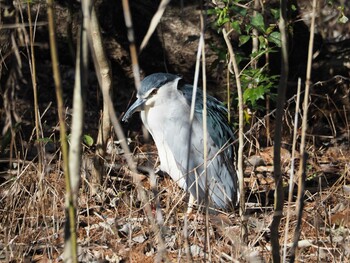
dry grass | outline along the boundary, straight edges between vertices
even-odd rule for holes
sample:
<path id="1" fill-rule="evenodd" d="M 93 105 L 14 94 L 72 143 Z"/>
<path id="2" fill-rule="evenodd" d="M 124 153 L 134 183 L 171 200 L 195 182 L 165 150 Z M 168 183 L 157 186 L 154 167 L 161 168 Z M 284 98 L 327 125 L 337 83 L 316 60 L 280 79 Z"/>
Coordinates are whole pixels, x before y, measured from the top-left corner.
<path id="1" fill-rule="evenodd" d="M 49 260 L 58 261 L 63 250 L 64 236 L 64 179 L 62 174 L 59 156 L 57 151 L 55 161 L 46 166 L 46 171 L 43 182 L 43 194 L 38 193 L 38 181 L 35 162 L 24 162 L 15 169 L 7 171 L 8 180 L 1 185 L 0 248 L 0 260 L 16 262 L 43 262 Z M 154 233 L 143 209 L 144 205 L 139 200 L 132 178 L 125 176 L 123 164 L 124 160 L 122 155 L 116 155 L 114 164 L 120 164 L 118 169 L 111 170 L 99 192 L 92 196 L 86 177 L 82 182 L 79 198 L 78 229 L 79 259 L 84 262 L 88 261 L 105 260 L 109 262 L 152 262 L 157 259 L 159 241 L 157 233 Z M 320 156 L 315 155 L 310 159 L 324 165 L 310 167 L 308 189 L 304 212 L 301 238 L 297 255 L 298 261 L 323 262 L 346 262 L 349 254 L 349 191 L 346 185 L 349 169 L 346 156 L 350 153 L 331 147 Z M 246 186 L 248 186 L 248 244 L 242 244 L 240 240 L 240 220 L 237 212 L 219 214 L 210 216 L 209 233 L 209 249 L 204 251 L 205 222 L 203 213 L 197 212 L 190 217 L 188 227 L 190 249 L 195 262 L 205 259 L 215 262 L 235 261 L 240 262 L 264 262 L 270 260 L 269 228 L 272 217 L 272 198 L 267 193 L 274 188 L 269 179 L 271 172 L 267 159 L 267 165 L 254 170 L 246 168 Z M 184 212 L 186 208 L 186 198 L 183 193 L 168 176 L 158 177 L 158 187 L 162 220 L 158 220 L 162 228 L 162 237 L 165 243 L 166 251 L 163 257 L 166 261 L 175 262 L 186 260 L 184 236 Z M 156 158 L 154 145 L 135 149 L 139 164 L 156 163 Z M 148 177 L 142 183 L 151 204 L 153 216 L 157 214 L 154 198 Z M 330 167 L 324 167 L 326 158 L 337 158 L 337 164 Z M 295 214 L 291 211 L 290 228 L 293 232 L 295 221 Z M 282 243 L 284 231 L 285 219 L 283 217 L 280 231 Z M 289 233 L 288 246 L 292 241 L 292 232 Z M 148 149 L 149 154 L 141 150 Z M 318 182 L 323 181 L 322 187 Z M 88 170 L 82 174 L 87 175 Z M 292 203 L 291 210 L 295 208 Z M 330 168 L 334 169 L 329 173 Z"/>

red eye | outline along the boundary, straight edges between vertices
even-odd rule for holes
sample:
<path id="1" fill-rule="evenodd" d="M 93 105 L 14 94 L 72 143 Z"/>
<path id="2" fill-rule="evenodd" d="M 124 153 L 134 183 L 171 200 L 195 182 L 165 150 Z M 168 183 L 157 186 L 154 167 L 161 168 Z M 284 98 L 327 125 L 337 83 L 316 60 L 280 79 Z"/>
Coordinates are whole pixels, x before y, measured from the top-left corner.
<path id="1" fill-rule="evenodd" d="M 159 89 L 153 89 L 150 95 L 152 95 L 152 96 L 157 94 L 158 90 Z"/>

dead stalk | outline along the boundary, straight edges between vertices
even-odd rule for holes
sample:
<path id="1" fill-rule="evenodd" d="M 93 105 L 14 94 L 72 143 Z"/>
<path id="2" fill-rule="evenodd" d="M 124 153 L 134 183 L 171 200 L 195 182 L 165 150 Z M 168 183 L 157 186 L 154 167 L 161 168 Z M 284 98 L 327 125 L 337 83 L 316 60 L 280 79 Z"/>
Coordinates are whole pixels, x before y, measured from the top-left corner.
<path id="1" fill-rule="evenodd" d="M 294 238 L 293 245 L 291 249 L 291 257 L 290 262 L 294 262 L 295 258 L 295 253 L 300 236 L 301 232 L 301 224 L 303 211 L 304 201 L 303 201 L 305 190 L 306 166 L 307 162 L 306 141 L 307 119 L 308 108 L 309 100 L 309 93 L 311 81 L 311 74 L 313 55 L 313 48 L 315 28 L 316 6 L 317 1 L 313 0 L 312 5 L 312 15 L 310 29 L 310 36 L 308 53 L 307 70 L 306 75 L 305 92 L 303 106 L 302 130 L 301 139 L 300 152 L 301 160 L 301 164 L 299 170 L 298 194 L 297 197 L 297 223 L 296 228 L 294 234 Z"/>
<path id="2" fill-rule="evenodd" d="M 209 193 L 208 176 L 207 172 L 208 160 L 208 140 L 207 136 L 208 132 L 207 125 L 207 101 L 206 68 L 205 45 L 204 39 L 203 38 L 202 53 L 202 70 L 203 88 L 202 86 L 203 92 L 203 114 L 202 112 L 203 120 L 203 139 L 204 161 L 204 166 L 205 188 L 205 233 L 204 256 L 204 261 L 206 261 L 206 257 L 208 253 L 208 261 L 211 262 L 212 260 L 212 253 L 210 244 L 209 223 Z M 204 26 L 203 15 L 201 15 L 201 33 L 204 37 Z"/>
<path id="3" fill-rule="evenodd" d="M 67 220 L 65 228 L 65 247 L 69 246 L 68 254 L 65 255 L 65 258 L 71 262 L 77 262 L 77 250 L 76 227 L 75 210 L 73 202 L 73 196 L 71 188 L 71 181 L 69 172 L 68 151 L 68 146 L 66 132 L 65 119 L 63 98 L 63 94 L 61 82 L 61 78 L 59 68 L 59 63 L 58 56 L 56 39 L 53 0 L 48 0 L 48 8 L 47 6 L 49 34 L 50 48 L 52 62 L 54 82 L 56 93 L 57 105 L 57 109 L 59 118 L 60 128 L 60 134 L 61 148 L 63 160 L 63 168 L 65 176 L 66 192 L 66 220 Z"/>
<path id="4" fill-rule="evenodd" d="M 282 122 L 284 109 L 285 99 L 289 68 L 288 67 L 288 47 L 286 27 L 287 11 L 287 0 L 281 0 L 280 5 L 280 16 L 279 27 L 281 35 L 282 58 L 281 59 L 281 75 L 279 83 L 278 92 L 276 111 L 274 145 L 273 159 L 274 163 L 274 177 L 275 185 L 274 208 L 274 213 L 272 222 L 270 226 L 271 236 L 272 260 L 275 263 L 279 263 L 281 259 L 280 258 L 279 229 L 281 219 L 283 215 L 283 207 L 284 201 L 281 170 L 281 159 L 280 159 L 282 131 Z"/>
<path id="5" fill-rule="evenodd" d="M 227 104 L 228 114 L 227 118 L 229 123 L 231 122 L 231 111 L 230 113 L 231 105 L 231 100 L 230 83 L 230 72 L 231 71 L 227 70 L 226 78 L 227 86 L 226 84 L 227 100 Z"/>
<path id="6" fill-rule="evenodd" d="M 159 23 L 162 16 L 167 6 L 170 2 L 170 0 L 162 0 L 160 4 L 159 5 L 157 12 L 154 15 L 151 22 L 146 34 L 140 46 L 140 51 L 141 51 L 147 46 L 148 42 Z"/>
<path id="7" fill-rule="evenodd" d="M 88 33 L 87 35 L 90 49 L 95 69 L 99 84 L 103 97 L 103 110 L 101 122 L 99 124 L 99 128 L 96 145 L 96 154 L 93 167 L 92 190 L 94 193 L 101 184 L 102 186 L 104 169 L 102 160 L 105 155 L 107 141 L 110 136 L 110 129 L 111 123 L 109 106 L 107 102 L 108 97 L 112 96 L 112 71 L 104 49 L 104 47 L 100 30 L 100 26 L 98 21 L 96 11 L 92 4 L 90 11 L 89 18 L 87 22 L 88 27 L 87 28 Z"/>
<path id="8" fill-rule="evenodd" d="M 297 138 L 298 125 L 299 113 L 300 98 L 301 86 L 301 79 L 299 78 L 298 80 L 297 97 L 295 108 L 294 124 L 293 135 L 292 151 L 291 164 L 290 163 L 291 168 L 290 172 L 289 189 L 288 200 L 287 209 L 286 222 L 285 226 L 284 235 L 283 258 L 283 262 L 286 262 L 287 254 L 287 247 L 289 228 L 290 219 L 291 205 L 293 195 L 294 183 L 294 166 Z"/>
<path id="9" fill-rule="evenodd" d="M 88 65 L 88 51 L 87 28 L 89 28 L 91 1 L 83 1 L 81 6 L 83 17 L 77 42 L 75 77 L 73 100 L 73 108 L 71 130 L 71 136 L 69 152 L 69 159 L 70 167 L 69 165 L 71 180 L 71 186 L 73 195 L 74 205 L 77 209 L 78 192 L 79 188 L 82 154 L 82 140 L 84 117 L 84 113 L 86 90 L 88 85 L 87 81 L 88 77 L 87 75 Z"/>
<path id="10" fill-rule="evenodd" d="M 240 201 L 240 207 L 239 211 L 242 223 L 241 233 L 242 241 L 247 244 L 247 237 L 248 233 L 247 228 L 245 214 L 245 196 L 244 179 L 243 162 L 244 134 L 243 129 L 244 123 L 243 100 L 243 93 L 239 76 L 240 72 L 236 60 L 234 51 L 228 36 L 230 32 L 227 33 L 225 29 L 223 29 L 223 36 L 229 52 L 230 58 L 228 65 L 230 72 L 235 75 L 239 104 L 238 102 L 239 112 L 239 139 L 238 158 L 237 163 L 239 183 Z M 233 71 L 231 70 L 233 66 Z"/>
<path id="11" fill-rule="evenodd" d="M 132 20 L 130 9 L 129 2 L 128 0 L 122 0 L 123 9 L 125 22 L 128 32 L 128 36 L 130 52 L 131 56 L 133 73 L 135 82 L 136 89 L 138 90 L 140 87 L 141 80 L 140 79 L 140 70 L 138 60 L 137 51 L 135 42 L 135 38 L 133 29 Z"/>
<path id="12" fill-rule="evenodd" d="M 258 36 L 259 38 L 259 33 L 257 29 L 255 28 L 253 28 L 252 33 L 252 49 L 251 53 L 253 54 L 257 52 L 258 51 L 259 41 Z M 253 13 L 253 17 L 255 17 L 257 13 L 257 10 L 259 10 L 260 4 L 260 0 L 254 0 L 254 6 Z M 257 68 L 257 64 L 258 60 L 257 59 L 253 59 L 251 65 L 253 69 L 255 69 Z M 256 82 L 255 85 L 256 87 Z M 252 88 L 254 88 L 253 86 Z"/>
<path id="13" fill-rule="evenodd" d="M 43 190 L 42 187 L 42 183 L 43 175 L 42 171 L 43 159 L 43 154 L 44 156 L 42 144 L 40 141 L 42 132 L 40 128 L 41 127 L 40 122 L 40 116 L 38 102 L 37 80 L 36 69 L 35 55 L 34 48 L 34 37 L 32 19 L 30 6 L 30 2 L 28 0 L 27 5 L 28 23 L 29 27 L 30 57 L 30 62 L 31 76 L 33 92 L 34 102 L 35 129 L 36 131 L 36 143 L 38 151 L 38 164 L 39 184 L 41 195 Z"/>
<path id="14" fill-rule="evenodd" d="M 202 51 L 204 46 L 204 38 L 202 30 L 201 32 L 197 50 L 196 61 L 194 77 L 193 90 L 191 101 L 190 116 L 190 125 L 189 134 L 188 145 L 191 145 L 192 137 L 192 124 L 194 119 L 195 107 L 196 96 L 197 92 L 199 75 L 200 67 L 200 59 L 202 55 Z M 189 250 L 188 229 L 188 218 L 187 213 L 185 213 L 184 222 L 184 228 L 185 248 L 187 260 L 189 262 L 193 262 L 193 260 L 190 249 Z M 188 186 L 189 184 L 188 176 L 189 174 L 189 165 L 190 151 L 190 147 L 188 147 L 187 157 L 186 178 L 186 182 Z"/>

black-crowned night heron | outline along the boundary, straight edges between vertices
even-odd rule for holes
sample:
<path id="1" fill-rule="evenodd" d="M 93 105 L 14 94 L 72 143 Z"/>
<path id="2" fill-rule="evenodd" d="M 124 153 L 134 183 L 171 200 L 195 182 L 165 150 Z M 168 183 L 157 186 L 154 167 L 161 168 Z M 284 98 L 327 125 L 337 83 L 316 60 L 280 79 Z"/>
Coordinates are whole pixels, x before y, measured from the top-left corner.
<path id="1" fill-rule="evenodd" d="M 174 181 L 182 188 L 190 192 L 190 205 L 195 200 L 200 204 L 204 204 L 206 193 L 206 178 L 210 206 L 223 209 L 235 205 L 239 196 L 237 175 L 234 168 L 233 161 L 234 150 L 231 143 L 234 136 L 233 132 L 227 120 L 227 112 L 223 104 L 213 97 L 207 95 L 207 161 L 206 176 L 204 167 L 203 120 L 203 91 L 197 90 L 194 119 L 190 130 L 190 109 L 193 90 L 193 86 L 180 82 L 181 77 L 172 74 L 156 73 L 144 78 L 137 94 L 137 99 L 124 115 L 123 121 L 127 121 L 135 111 L 140 111 L 143 123 L 154 139 L 160 159 L 160 169 L 169 174 Z M 189 135 L 192 131 L 190 145 L 189 144 Z"/>

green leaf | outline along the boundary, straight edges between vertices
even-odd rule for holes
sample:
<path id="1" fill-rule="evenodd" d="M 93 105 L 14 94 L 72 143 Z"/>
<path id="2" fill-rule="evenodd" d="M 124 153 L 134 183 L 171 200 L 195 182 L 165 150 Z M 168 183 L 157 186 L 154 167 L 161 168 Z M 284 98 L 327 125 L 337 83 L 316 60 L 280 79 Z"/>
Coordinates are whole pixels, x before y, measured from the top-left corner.
<path id="1" fill-rule="evenodd" d="M 343 24 L 347 23 L 349 19 L 348 18 L 347 16 L 346 16 L 342 13 L 340 17 L 338 18 L 338 22 Z"/>
<path id="2" fill-rule="evenodd" d="M 231 27 L 239 34 L 241 34 L 240 23 L 238 21 L 234 21 L 231 23 Z"/>
<path id="3" fill-rule="evenodd" d="M 224 17 L 226 18 L 219 18 L 217 22 L 218 26 L 222 26 L 226 23 L 230 21 L 228 17 Z"/>
<path id="4" fill-rule="evenodd" d="M 83 141 L 86 145 L 90 147 L 92 146 L 94 142 L 93 138 L 89 135 L 83 135 Z"/>
<path id="5" fill-rule="evenodd" d="M 279 20 L 280 16 L 280 12 L 279 9 L 270 9 L 271 13 L 275 20 Z"/>
<path id="6" fill-rule="evenodd" d="M 275 31 L 277 32 L 272 32 L 268 37 L 269 42 L 271 42 L 275 44 L 277 45 L 275 46 L 281 47 L 281 36 L 280 32 L 279 32 Z"/>
<path id="7" fill-rule="evenodd" d="M 260 31 L 260 32 L 265 33 L 265 26 L 263 16 L 259 13 L 258 13 L 253 17 L 251 19 L 251 25 Z"/>
<path id="8" fill-rule="evenodd" d="M 251 117 L 251 115 L 248 110 L 244 110 L 244 119 L 245 123 L 250 123 Z"/>
<path id="9" fill-rule="evenodd" d="M 220 10 L 217 20 L 217 22 L 215 22 L 219 25 L 217 26 L 221 26 L 230 21 L 230 17 L 228 15 L 228 11 L 227 7 L 224 7 L 224 8 Z"/>
<path id="10" fill-rule="evenodd" d="M 260 99 L 264 99 L 264 96 L 268 90 L 266 90 L 264 86 L 259 86 L 255 88 L 248 88 L 244 91 L 243 96 L 244 103 L 249 102 L 251 103 L 253 107 L 255 107 L 258 100 Z"/>
<path id="11" fill-rule="evenodd" d="M 269 26 L 266 30 L 265 34 L 268 35 L 270 35 L 273 31 L 274 33 L 275 27 L 276 29 L 275 25 L 271 25 L 273 26 Z"/>
<path id="12" fill-rule="evenodd" d="M 265 49 L 266 47 L 266 40 L 264 36 L 260 35 L 258 38 L 259 40 L 259 44 L 260 42 L 259 47 L 261 49 Z"/>
<path id="13" fill-rule="evenodd" d="M 211 8 L 207 10 L 207 14 L 210 15 L 216 15 L 217 13 L 216 9 L 212 8 Z"/>
<path id="14" fill-rule="evenodd" d="M 233 5 L 235 4 L 231 5 L 230 10 L 234 13 L 239 15 L 243 17 L 246 16 L 248 9 L 246 8 L 241 7 L 237 5 Z"/>
<path id="15" fill-rule="evenodd" d="M 249 41 L 251 37 L 248 35 L 243 35 L 239 36 L 239 46 L 241 46 L 248 42 Z"/>
<path id="16" fill-rule="evenodd" d="M 46 137 L 42 138 L 40 138 L 37 140 L 36 141 L 45 143 L 52 142 L 54 141 L 50 138 Z"/>
<path id="17" fill-rule="evenodd" d="M 245 24 L 245 28 L 244 29 L 246 33 L 246 34 L 250 34 L 251 28 L 252 30 L 252 26 L 249 22 L 248 24 Z"/>

